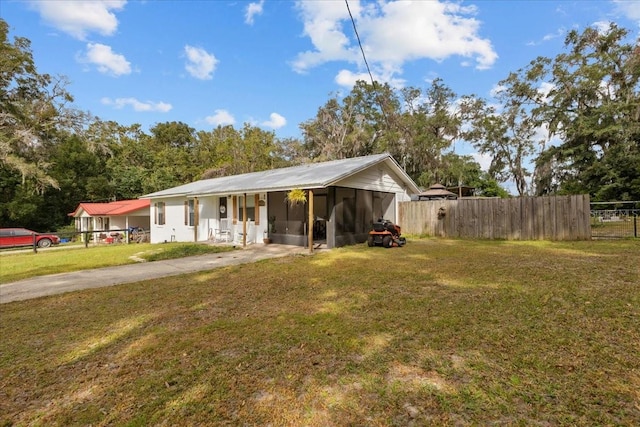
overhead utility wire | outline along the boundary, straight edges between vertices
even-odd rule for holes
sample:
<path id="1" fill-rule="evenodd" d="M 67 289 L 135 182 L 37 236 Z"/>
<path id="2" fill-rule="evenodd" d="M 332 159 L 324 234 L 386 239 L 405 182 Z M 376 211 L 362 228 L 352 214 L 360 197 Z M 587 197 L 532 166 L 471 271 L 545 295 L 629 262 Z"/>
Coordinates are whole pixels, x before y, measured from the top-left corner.
<path id="1" fill-rule="evenodd" d="M 376 84 L 367 61 L 365 53 L 359 36 L 354 19 L 349 6 L 348 0 L 344 0 L 352 23 L 355 35 L 363 57 L 364 62 L 371 80 L 374 91 L 375 97 L 381 109 L 382 114 L 384 118 L 387 128 L 390 128 L 387 117 L 385 112 L 384 107 L 380 101 Z"/>

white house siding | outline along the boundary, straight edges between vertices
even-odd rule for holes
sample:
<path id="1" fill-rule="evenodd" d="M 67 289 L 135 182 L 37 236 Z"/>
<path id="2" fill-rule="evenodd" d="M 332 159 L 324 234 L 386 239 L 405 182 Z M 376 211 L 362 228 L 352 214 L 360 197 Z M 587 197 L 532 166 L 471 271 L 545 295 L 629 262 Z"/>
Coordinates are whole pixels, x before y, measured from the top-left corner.
<path id="1" fill-rule="evenodd" d="M 198 241 L 205 241 L 213 237 L 213 233 L 215 229 L 219 228 L 219 213 L 217 208 L 219 204 L 219 198 L 214 196 L 198 197 L 199 216 L 198 231 Z"/>
<path id="2" fill-rule="evenodd" d="M 392 193 L 403 193 L 407 191 L 399 184 L 402 182 L 386 165 L 380 164 L 353 175 L 335 184 L 337 186 L 377 191 Z"/>
<path id="3" fill-rule="evenodd" d="M 185 225 L 185 202 L 194 197 L 155 198 L 151 200 L 151 243 L 158 243 L 175 241 L 180 242 L 194 242 L 195 233 L 194 226 Z M 218 196 L 203 196 L 198 198 L 198 220 L 197 241 L 202 242 L 215 238 L 215 230 L 220 228 L 220 216 L 219 209 L 220 201 Z M 262 243 L 263 234 L 268 226 L 266 201 L 264 206 L 259 206 L 260 224 L 255 226 L 255 219 L 251 217 L 253 226 L 248 228 L 248 243 Z M 232 239 L 238 239 L 243 228 L 242 222 L 238 220 L 234 226 L 233 221 L 233 208 L 232 199 L 227 200 L 227 214 L 228 226 L 231 231 Z M 165 225 L 156 224 L 156 205 L 161 202 L 165 202 Z M 247 198 L 253 198 L 254 194 L 247 193 Z M 237 210 L 234 216 L 239 217 Z M 239 210 L 240 206 L 235 207 Z"/>
<path id="4" fill-rule="evenodd" d="M 395 194 L 395 211 L 393 217 L 387 219 L 395 220 L 398 216 L 397 207 L 399 201 L 411 201 L 411 196 L 407 188 L 403 184 L 402 179 L 396 174 L 385 164 L 381 164 L 367 169 L 351 176 L 343 180 L 336 184 L 337 186 L 362 189 L 390 193 Z"/>
<path id="5" fill-rule="evenodd" d="M 151 243 L 158 243 L 174 241 L 193 241 L 193 230 L 189 231 L 184 224 L 184 201 L 187 199 L 183 197 L 175 197 L 171 198 L 160 198 L 151 200 Z M 165 224 L 157 224 L 157 207 L 160 202 L 165 204 L 164 210 Z"/>

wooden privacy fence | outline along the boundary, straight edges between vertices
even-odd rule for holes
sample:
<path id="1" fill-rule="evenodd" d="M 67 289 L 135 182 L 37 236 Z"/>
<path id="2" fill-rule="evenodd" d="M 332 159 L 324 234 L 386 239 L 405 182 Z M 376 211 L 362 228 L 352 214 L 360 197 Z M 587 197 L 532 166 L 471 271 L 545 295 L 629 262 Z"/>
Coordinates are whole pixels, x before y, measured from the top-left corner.
<path id="1" fill-rule="evenodd" d="M 568 196 L 477 199 L 441 200 L 404 202 L 399 203 L 399 221 L 403 234 L 411 234 L 446 237 L 488 239 L 525 240 L 591 240 L 590 209 L 589 195 Z"/>

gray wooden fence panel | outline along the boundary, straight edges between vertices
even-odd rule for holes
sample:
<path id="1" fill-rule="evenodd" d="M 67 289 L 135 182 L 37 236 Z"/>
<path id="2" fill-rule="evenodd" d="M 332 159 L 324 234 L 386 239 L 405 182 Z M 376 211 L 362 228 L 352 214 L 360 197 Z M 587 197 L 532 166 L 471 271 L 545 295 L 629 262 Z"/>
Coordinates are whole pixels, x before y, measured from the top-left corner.
<path id="1" fill-rule="evenodd" d="M 412 234 L 445 237 L 521 240 L 586 240 L 591 239 L 589 195 L 577 195 L 575 196 L 527 197 L 504 199 L 471 199 L 401 202 L 399 206 L 399 222 L 405 234 Z"/>

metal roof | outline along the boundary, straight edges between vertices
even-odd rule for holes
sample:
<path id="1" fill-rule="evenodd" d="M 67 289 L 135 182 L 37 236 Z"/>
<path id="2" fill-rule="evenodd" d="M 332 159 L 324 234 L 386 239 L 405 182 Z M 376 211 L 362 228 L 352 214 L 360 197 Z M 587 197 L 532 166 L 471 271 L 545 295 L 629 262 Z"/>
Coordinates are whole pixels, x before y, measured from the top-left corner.
<path id="1" fill-rule="evenodd" d="M 149 208 L 150 204 L 149 200 L 143 200 L 136 199 L 132 200 L 124 200 L 106 203 L 80 203 L 74 212 L 68 214 L 68 216 L 78 217 L 83 211 L 92 216 L 119 216 L 128 214 L 145 208 Z"/>
<path id="2" fill-rule="evenodd" d="M 428 199 L 457 198 L 456 194 L 447 190 L 446 187 L 440 184 L 434 184 L 427 190 L 418 194 L 417 193 L 418 200 L 425 198 Z"/>
<path id="3" fill-rule="evenodd" d="M 202 180 L 148 194 L 140 198 L 156 198 L 174 196 L 191 196 L 216 195 L 252 192 L 286 191 L 295 188 L 307 189 L 328 187 L 350 176 L 375 165 L 383 162 L 393 170 L 412 192 L 416 193 L 420 191 L 415 183 L 387 152 L 382 154 L 307 164 L 284 168 Z"/>

